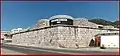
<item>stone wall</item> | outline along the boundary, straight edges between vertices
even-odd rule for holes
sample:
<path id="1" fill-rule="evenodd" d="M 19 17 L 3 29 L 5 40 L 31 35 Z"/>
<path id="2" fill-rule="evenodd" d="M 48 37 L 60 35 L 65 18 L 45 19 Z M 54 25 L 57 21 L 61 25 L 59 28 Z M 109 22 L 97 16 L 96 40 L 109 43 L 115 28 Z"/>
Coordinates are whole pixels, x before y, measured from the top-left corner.
<path id="1" fill-rule="evenodd" d="M 21 45 L 32 46 L 30 45 L 40 47 L 55 48 L 76 48 L 85 47 L 89 47 L 90 40 L 95 38 L 93 37 L 97 34 L 104 32 L 108 32 L 111 30 L 107 30 L 103 29 L 104 30 L 99 29 L 95 28 L 97 29 L 91 28 L 86 28 L 88 27 L 84 28 L 86 27 L 82 28 L 84 27 L 67 26 L 57 26 L 55 27 L 51 27 L 43 28 L 38 30 L 30 31 L 30 30 L 26 32 L 22 33 L 13 34 L 12 41 L 13 44 L 19 44 Z M 112 31 L 117 32 L 119 31 L 115 31 L 114 30 Z"/>
<path id="2" fill-rule="evenodd" d="M 46 27 L 51 25 L 49 25 L 49 20 L 47 19 L 43 19 L 39 20 L 33 27 L 30 28 L 33 29 Z"/>
<path id="3" fill-rule="evenodd" d="M 73 24 L 74 26 L 87 27 L 98 28 L 97 24 L 98 26 L 98 24 L 87 21 L 89 20 L 87 19 L 76 18 L 76 20 L 74 20 Z"/>

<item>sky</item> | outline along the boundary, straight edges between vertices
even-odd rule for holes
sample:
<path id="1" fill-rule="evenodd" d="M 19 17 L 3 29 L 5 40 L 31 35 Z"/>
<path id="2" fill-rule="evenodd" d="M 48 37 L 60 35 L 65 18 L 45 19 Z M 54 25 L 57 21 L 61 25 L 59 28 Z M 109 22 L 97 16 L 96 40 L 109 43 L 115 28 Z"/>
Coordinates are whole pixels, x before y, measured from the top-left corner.
<path id="1" fill-rule="evenodd" d="M 57 15 L 67 15 L 71 16 L 75 18 L 82 18 L 87 17 L 85 18 L 91 19 L 97 17 L 98 17 L 102 18 L 106 20 L 113 21 L 117 20 L 118 16 L 119 16 L 118 13 L 119 12 L 118 9 L 118 2 L 2 2 L 2 20 L 1 18 L 2 22 L 1 24 L 2 28 L 2 31 L 10 31 L 11 29 L 18 28 L 25 28 L 34 26 L 37 22 L 38 20 L 43 19 L 48 19 L 52 16 Z"/>

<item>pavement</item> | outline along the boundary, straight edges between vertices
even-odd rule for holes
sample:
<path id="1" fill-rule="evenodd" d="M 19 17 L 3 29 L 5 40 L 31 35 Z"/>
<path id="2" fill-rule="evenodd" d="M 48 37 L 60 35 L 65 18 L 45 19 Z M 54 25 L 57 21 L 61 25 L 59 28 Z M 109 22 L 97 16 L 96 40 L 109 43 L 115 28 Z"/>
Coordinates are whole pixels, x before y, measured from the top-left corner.
<path id="1" fill-rule="evenodd" d="M 24 53 L 16 52 L 16 51 L 4 48 L 2 48 L 1 51 L 2 51 L 1 54 L 9 54 L 10 55 L 15 54 L 22 55 L 26 55 Z"/>
<path id="2" fill-rule="evenodd" d="M 111 54 L 112 55 L 118 55 L 119 53 L 119 49 L 100 49 L 99 47 L 89 48 L 81 48 L 77 49 L 67 48 L 43 48 L 31 46 L 27 46 L 17 45 L 9 43 L 5 44 L 3 44 L 2 47 L 2 54 L 23 54 L 21 55 L 28 54 L 65 54 L 74 55 L 72 54 L 77 55 L 81 54 L 84 55 L 88 55 L 92 54 L 93 55 L 97 54 L 98 56 L 98 54 L 103 55 Z"/>

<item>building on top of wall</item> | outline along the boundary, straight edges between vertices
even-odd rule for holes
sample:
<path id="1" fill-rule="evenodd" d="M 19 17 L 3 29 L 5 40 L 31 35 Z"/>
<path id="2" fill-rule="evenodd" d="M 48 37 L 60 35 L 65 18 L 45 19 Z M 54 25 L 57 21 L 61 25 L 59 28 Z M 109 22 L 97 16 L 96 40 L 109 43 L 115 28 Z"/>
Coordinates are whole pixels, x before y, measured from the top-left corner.
<path id="1" fill-rule="evenodd" d="M 67 15 L 55 15 L 47 19 L 42 19 L 37 22 L 37 23 L 33 28 L 32 26 L 33 29 L 47 27 L 48 26 L 61 25 L 69 25 L 74 26 L 87 27 L 98 28 L 97 24 L 87 21 L 89 20 L 85 18 L 75 18 L 71 16 Z"/>
<path id="2" fill-rule="evenodd" d="M 55 25 L 73 25 L 73 17 L 66 15 L 56 15 L 54 16 L 53 16 L 49 18 L 50 20 L 50 26 Z"/>
<path id="3" fill-rule="evenodd" d="M 53 15 L 55 16 L 51 16 L 51 17 L 47 19 L 43 19 L 39 20 L 35 26 L 33 27 L 32 28 L 32 29 L 41 28 L 52 26 L 58 25 L 56 26 L 61 25 L 69 25 L 73 26 L 86 27 L 94 28 L 107 29 L 116 29 L 112 26 L 107 26 L 99 25 L 95 23 L 91 22 L 89 22 L 87 18 L 75 18 L 71 16 L 67 15 Z"/>

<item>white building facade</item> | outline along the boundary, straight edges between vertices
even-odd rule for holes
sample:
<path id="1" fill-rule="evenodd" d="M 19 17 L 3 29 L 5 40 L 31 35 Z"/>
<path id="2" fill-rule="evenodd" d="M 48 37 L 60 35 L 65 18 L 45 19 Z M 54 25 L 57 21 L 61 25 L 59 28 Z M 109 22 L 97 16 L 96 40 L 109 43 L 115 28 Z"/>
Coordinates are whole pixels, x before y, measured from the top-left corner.
<path id="1" fill-rule="evenodd" d="M 18 29 L 13 29 L 12 28 L 11 33 L 15 33 L 19 32 L 23 30 L 22 28 L 16 28 Z"/>
<path id="2" fill-rule="evenodd" d="M 5 40 L 7 40 L 6 36 L 4 35 L 9 33 L 9 31 L 1 31 L 1 43 L 5 42 Z"/>
<path id="3" fill-rule="evenodd" d="M 100 47 L 105 48 L 119 48 L 119 34 L 117 33 L 105 33 L 101 35 L 100 38 L 101 42 L 100 40 Z"/>

